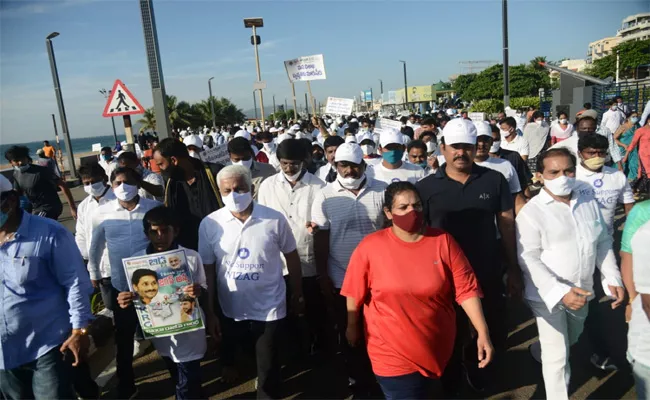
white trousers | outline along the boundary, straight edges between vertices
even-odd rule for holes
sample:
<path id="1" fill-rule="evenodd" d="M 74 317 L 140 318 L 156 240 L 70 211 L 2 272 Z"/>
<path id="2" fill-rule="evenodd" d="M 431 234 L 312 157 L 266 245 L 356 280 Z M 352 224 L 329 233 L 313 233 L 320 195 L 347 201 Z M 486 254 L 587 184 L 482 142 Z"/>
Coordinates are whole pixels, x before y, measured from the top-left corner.
<path id="1" fill-rule="evenodd" d="M 570 379 L 570 365 L 569 361 L 570 347 L 575 344 L 583 331 L 584 323 L 588 313 L 588 304 L 576 311 L 570 310 L 561 305 L 555 306 L 550 313 L 545 303 L 529 301 L 529 305 L 536 319 L 541 349 L 542 369 L 547 399 L 560 400 L 568 400 L 568 387 Z"/>

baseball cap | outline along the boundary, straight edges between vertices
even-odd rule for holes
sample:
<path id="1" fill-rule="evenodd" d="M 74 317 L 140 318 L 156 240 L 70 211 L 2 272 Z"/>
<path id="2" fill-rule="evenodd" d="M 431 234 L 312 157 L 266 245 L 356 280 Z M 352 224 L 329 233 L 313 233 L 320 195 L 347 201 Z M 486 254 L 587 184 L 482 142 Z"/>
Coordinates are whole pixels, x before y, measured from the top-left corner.
<path id="1" fill-rule="evenodd" d="M 288 139 L 292 139 L 292 136 L 287 133 L 284 133 L 277 136 L 276 142 L 278 145 L 283 141 Z"/>
<path id="2" fill-rule="evenodd" d="M 373 142 L 373 146 L 374 144 L 374 140 L 372 134 L 368 132 L 364 132 L 363 134 L 358 135 L 357 141 L 359 142 L 357 143 L 361 143 L 365 140 L 369 140 Z"/>
<path id="3" fill-rule="evenodd" d="M 598 112 L 596 110 L 590 109 L 591 110 L 586 110 L 579 114 L 576 118 L 578 120 L 579 120 L 585 117 L 590 117 L 597 120 L 598 116 Z"/>
<path id="4" fill-rule="evenodd" d="M 198 135 L 190 135 L 185 138 L 184 137 L 183 143 L 187 146 L 193 145 L 194 146 L 200 149 L 203 147 L 203 143 L 201 139 Z"/>
<path id="5" fill-rule="evenodd" d="M 278 132 L 278 129 L 274 127 L 271 127 L 269 130 L 270 133 L 274 133 Z"/>
<path id="6" fill-rule="evenodd" d="M 383 129 L 380 134 L 380 143 L 381 147 L 385 147 L 391 144 L 400 144 L 400 145 L 404 143 L 403 136 L 400 132 L 395 129 L 389 128 L 387 129 Z"/>
<path id="7" fill-rule="evenodd" d="M 44 154 L 44 150 L 43 149 L 39 149 L 36 151 L 36 155 L 40 155 Z"/>
<path id="8" fill-rule="evenodd" d="M 292 132 L 299 131 L 301 129 L 300 125 L 296 124 L 295 123 L 292 127 L 291 125 L 290 131 Z"/>
<path id="9" fill-rule="evenodd" d="M 480 136 L 487 136 L 492 137 L 492 132 L 489 123 L 488 123 L 484 121 L 476 121 L 478 122 L 474 122 L 477 132 L 477 137 Z"/>
<path id="10" fill-rule="evenodd" d="M 461 143 L 476 145 L 477 129 L 472 121 L 464 119 L 453 119 L 447 123 L 443 129 L 443 134 L 445 145 L 451 145 Z"/>
<path id="11" fill-rule="evenodd" d="M 355 136 L 354 135 L 350 135 L 345 137 L 345 143 L 356 143 L 357 141 Z"/>
<path id="12" fill-rule="evenodd" d="M 237 131 L 234 137 L 243 137 L 250 141 L 252 139 L 251 135 L 248 131 L 244 130 L 240 130 L 238 131 Z"/>
<path id="13" fill-rule="evenodd" d="M 345 161 L 350 162 L 356 164 L 361 164 L 363 157 L 363 153 L 359 145 L 355 143 L 343 143 L 337 148 L 334 161 L 337 162 Z"/>
<path id="14" fill-rule="evenodd" d="M 8 192 L 13 190 L 13 186 L 9 180 L 3 175 L 0 174 L 0 193 L 3 193 Z"/>

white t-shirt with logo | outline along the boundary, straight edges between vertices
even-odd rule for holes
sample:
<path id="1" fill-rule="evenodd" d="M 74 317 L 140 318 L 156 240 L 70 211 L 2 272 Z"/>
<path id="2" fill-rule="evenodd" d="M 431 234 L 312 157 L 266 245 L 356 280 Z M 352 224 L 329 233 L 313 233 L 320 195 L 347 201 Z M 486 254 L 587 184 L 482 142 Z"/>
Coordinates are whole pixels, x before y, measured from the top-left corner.
<path id="1" fill-rule="evenodd" d="M 607 224 L 609 235 L 613 234 L 613 227 L 615 212 L 618 203 L 627 204 L 634 203 L 633 193 L 624 173 L 614 168 L 610 167 L 604 166 L 601 172 L 594 172 L 589 170 L 578 164 L 576 171 L 576 176 L 577 180 L 582 181 L 588 184 L 591 189 L 583 189 L 580 194 L 590 194 L 594 196 L 598 202 L 605 222 Z"/>
<path id="2" fill-rule="evenodd" d="M 507 160 L 500 158 L 488 157 L 484 162 L 475 161 L 475 164 L 487 168 L 489 168 L 502 173 L 506 179 L 509 185 L 510 190 L 512 194 L 518 193 L 522 191 L 520 183 L 515 169 L 511 163 Z"/>
<path id="3" fill-rule="evenodd" d="M 220 305 L 225 316 L 236 320 L 274 321 L 286 317 L 286 290 L 283 274 L 282 254 L 290 253 L 296 250 L 296 241 L 286 219 L 280 212 L 254 202 L 252 214 L 244 223 L 236 219 L 228 209 L 223 208 L 212 213 L 203 219 L 199 228 L 199 253 L 205 264 L 216 264 L 218 297 Z"/>
<path id="4" fill-rule="evenodd" d="M 529 156 L 529 143 L 524 137 L 517 134 L 513 140 L 509 142 L 505 139 L 501 140 L 501 148 L 512 151 L 518 152 L 520 156 Z"/>
<path id="5" fill-rule="evenodd" d="M 389 185 L 394 182 L 407 181 L 414 184 L 425 176 L 424 170 L 420 166 L 404 162 L 402 164 L 398 169 L 389 169 L 383 166 L 383 163 L 380 162 L 367 169 L 366 174 L 371 178 L 385 183 Z"/>

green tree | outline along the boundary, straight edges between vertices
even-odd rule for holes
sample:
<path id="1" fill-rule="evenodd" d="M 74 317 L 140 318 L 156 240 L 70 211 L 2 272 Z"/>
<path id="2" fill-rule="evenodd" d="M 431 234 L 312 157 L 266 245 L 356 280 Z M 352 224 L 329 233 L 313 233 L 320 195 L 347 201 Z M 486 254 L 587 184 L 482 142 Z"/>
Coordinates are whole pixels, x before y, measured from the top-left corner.
<path id="1" fill-rule="evenodd" d="M 152 107 L 147 109 L 146 109 L 142 117 L 136 122 L 142 125 L 140 129 L 141 132 L 149 130 L 156 130 L 156 122 L 154 108 Z"/>
<path id="2" fill-rule="evenodd" d="M 529 66 L 534 69 L 542 71 L 546 69 L 541 65 L 540 66 L 540 62 L 545 63 L 547 62 L 546 56 L 538 56 L 531 60 Z"/>
<path id="3" fill-rule="evenodd" d="M 455 92 L 462 98 L 466 98 L 466 91 L 470 84 L 477 78 L 477 74 L 472 73 L 468 74 L 459 75 L 453 83 L 452 87 Z"/>
<path id="4" fill-rule="evenodd" d="M 615 78 L 616 74 L 616 52 L 618 51 L 620 59 L 619 62 L 619 76 L 622 78 L 638 78 L 635 76 L 638 66 L 650 63 L 650 39 L 642 41 L 631 41 L 620 44 L 613 48 L 612 54 L 594 61 L 592 65 L 585 70 L 585 73 L 601 79 L 605 79 L 609 77 Z"/>
<path id="5" fill-rule="evenodd" d="M 176 96 L 172 95 L 167 95 L 166 98 L 167 109 L 169 117 L 170 123 L 172 127 L 180 129 L 189 125 L 190 123 L 187 112 L 189 105 L 185 102 L 182 101 L 179 103 Z"/>

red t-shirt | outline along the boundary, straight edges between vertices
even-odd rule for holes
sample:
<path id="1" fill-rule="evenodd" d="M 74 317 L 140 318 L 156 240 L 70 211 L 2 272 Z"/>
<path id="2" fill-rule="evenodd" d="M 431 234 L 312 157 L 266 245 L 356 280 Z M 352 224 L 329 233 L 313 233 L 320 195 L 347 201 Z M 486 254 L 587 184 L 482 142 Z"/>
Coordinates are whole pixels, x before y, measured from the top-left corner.
<path id="1" fill-rule="evenodd" d="M 452 354 L 456 330 L 456 320 L 453 302 L 461 303 L 466 299 L 482 295 L 473 270 L 456 241 L 447 233 L 438 229 L 428 228 L 420 241 L 413 243 L 403 242 L 388 228 L 369 235 L 361 241 L 351 257 L 341 291 L 341 295 L 354 298 L 359 306 L 363 305 L 367 346 L 374 373 L 380 376 L 396 376 L 419 372 L 424 376 L 436 378 L 440 377 Z"/>
<path id="2" fill-rule="evenodd" d="M 150 169 L 152 172 L 157 173 L 161 173 L 160 169 L 156 163 L 153 158 L 153 151 L 152 149 L 148 149 L 144 151 L 143 156 L 149 158 L 149 161 L 145 163 L 143 160 L 143 165 L 144 167 Z"/>

